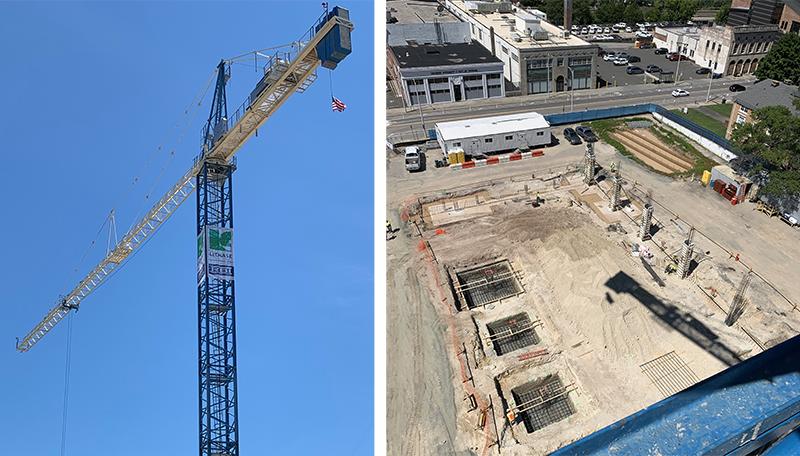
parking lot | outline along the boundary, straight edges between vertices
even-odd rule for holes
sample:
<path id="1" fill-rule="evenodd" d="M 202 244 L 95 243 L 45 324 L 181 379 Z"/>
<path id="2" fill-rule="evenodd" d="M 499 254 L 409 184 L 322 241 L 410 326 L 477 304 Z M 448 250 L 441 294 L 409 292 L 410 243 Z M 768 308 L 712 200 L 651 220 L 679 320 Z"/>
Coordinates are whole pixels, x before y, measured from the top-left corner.
<path id="1" fill-rule="evenodd" d="M 677 61 L 669 61 L 664 54 L 660 55 L 655 54 L 653 49 L 636 49 L 632 43 L 606 43 L 600 45 L 604 51 L 625 52 L 632 56 L 639 56 L 642 61 L 630 64 L 645 69 L 649 65 L 657 65 L 664 71 L 672 71 L 676 80 L 680 77 L 680 81 L 705 80 L 711 75 L 699 75 L 694 72 L 701 67 L 688 60 L 681 60 L 679 69 Z M 607 82 L 609 86 L 620 86 L 640 84 L 644 84 L 646 74 L 630 75 L 626 73 L 627 66 L 615 66 L 612 61 L 605 61 L 602 57 L 598 57 L 596 63 L 597 81 L 603 88 Z M 654 78 L 648 77 L 646 82 L 651 84 Z M 658 77 L 657 72 L 652 75 Z"/>

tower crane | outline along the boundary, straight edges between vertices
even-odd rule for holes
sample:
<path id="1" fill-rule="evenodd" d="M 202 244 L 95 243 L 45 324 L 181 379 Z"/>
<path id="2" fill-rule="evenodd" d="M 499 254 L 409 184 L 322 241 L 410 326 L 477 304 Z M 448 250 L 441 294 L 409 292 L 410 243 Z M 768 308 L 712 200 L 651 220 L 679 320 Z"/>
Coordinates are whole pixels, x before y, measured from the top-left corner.
<path id="1" fill-rule="evenodd" d="M 350 33 L 354 28 L 347 9 L 336 7 L 329 11 L 326 6 L 325 12 L 300 39 L 281 51 L 265 56 L 264 74 L 252 92 L 232 115 L 228 115 L 225 89 L 232 63 L 249 58 L 252 53 L 219 62 L 216 72 L 216 83 L 210 115 L 202 130 L 201 152 L 191 167 L 168 191 L 122 238 L 90 272 L 67 294 L 59 297 L 42 321 L 17 343 L 17 350 L 25 353 L 71 312 L 117 268 L 125 262 L 177 209 L 196 190 L 197 212 L 198 266 L 197 285 L 199 340 L 199 455 L 204 456 L 239 456 L 234 276 L 233 255 L 233 209 L 232 174 L 236 169 L 235 154 L 281 106 L 294 93 L 302 93 L 317 78 L 316 71 L 320 65 L 332 70 L 351 52 Z"/>

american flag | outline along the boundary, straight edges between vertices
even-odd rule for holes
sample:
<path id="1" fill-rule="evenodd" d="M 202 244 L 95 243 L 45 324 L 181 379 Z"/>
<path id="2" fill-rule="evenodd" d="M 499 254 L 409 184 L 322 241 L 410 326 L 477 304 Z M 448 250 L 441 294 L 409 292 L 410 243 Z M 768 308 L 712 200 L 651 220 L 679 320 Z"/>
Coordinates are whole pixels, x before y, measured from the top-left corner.
<path id="1" fill-rule="evenodd" d="M 334 97 L 332 97 L 332 110 L 335 111 L 343 112 L 346 108 L 346 107 L 345 103 L 341 101 Z"/>

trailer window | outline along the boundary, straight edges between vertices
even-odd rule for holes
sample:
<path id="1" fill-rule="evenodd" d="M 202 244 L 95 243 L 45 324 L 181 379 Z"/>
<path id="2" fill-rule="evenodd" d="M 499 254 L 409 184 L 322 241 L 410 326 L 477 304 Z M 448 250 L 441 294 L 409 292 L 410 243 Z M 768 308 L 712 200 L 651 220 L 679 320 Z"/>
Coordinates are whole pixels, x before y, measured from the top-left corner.
<path id="1" fill-rule="evenodd" d="M 485 143 L 492 143 L 492 138 L 485 138 Z"/>
<path id="2" fill-rule="evenodd" d="M 455 147 L 460 147 L 461 145 L 461 143 L 459 142 L 456 142 L 452 143 L 452 146 Z"/>
<path id="3" fill-rule="evenodd" d="M 537 136 L 543 136 L 544 134 L 544 132 L 537 132 Z"/>
<path id="4" fill-rule="evenodd" d="M 511 140 L 513 139 L 513 135 L 507 135 L 506 137 L 505 135 L 505 140 Z"/>

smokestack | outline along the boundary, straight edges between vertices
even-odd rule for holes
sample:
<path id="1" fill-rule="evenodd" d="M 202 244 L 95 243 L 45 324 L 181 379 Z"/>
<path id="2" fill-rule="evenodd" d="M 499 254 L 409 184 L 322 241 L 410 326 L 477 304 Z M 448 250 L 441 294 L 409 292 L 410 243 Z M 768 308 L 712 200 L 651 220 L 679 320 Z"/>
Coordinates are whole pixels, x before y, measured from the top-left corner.
<path id="1" fill-rule="evenodd" d="M 564 0 L 564 30 L 571 33 L 572 21 L 572 0 Z"/>

